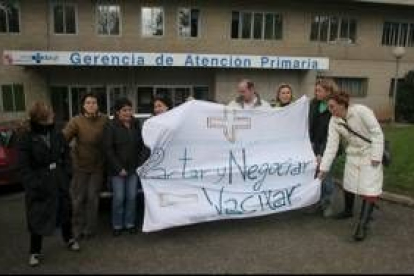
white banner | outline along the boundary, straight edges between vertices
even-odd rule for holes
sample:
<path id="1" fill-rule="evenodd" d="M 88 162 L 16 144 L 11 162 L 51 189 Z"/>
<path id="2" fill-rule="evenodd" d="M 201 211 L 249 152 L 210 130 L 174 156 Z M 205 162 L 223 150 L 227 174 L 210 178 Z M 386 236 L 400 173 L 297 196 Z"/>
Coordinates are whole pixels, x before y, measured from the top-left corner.
<path id="1" fill-rule="evenodd" d="M 329 70 L 329 59 L 321 57 L 307 57 L 273 56 L 239 55 L 183 53 L 153 53 L 131 52 L 97 52 L 75 51 L 23 51 L 5 50 L 3 53 L 3 64 L 8 65 L 19 65 L 42 66 L 52 65 L 81 66 L 141 66 L 164 67 L 199 67 L 222 68 L 271 69 L 315 70 Z"/>
<path id="2" fill-rule="evenodd" d="M 151 158 L 137 170 L 140 175 L 145 198 L 145 213 L 143 231 L 149 232 L 177 226 L 213 220 L 259 216 L 295 209 L 313 204 L 320 198 L 320 181 L 314 179 L 316 161 L 310 143 L 307 124 L 309 101 L 305 96 L 294 103 L 284 108 L 265 111 L 232 109 L 226 106 L 197 100 L 190 101 L 161 115 L 148 119 L 143 126 L 143 140 L 152 150 Z"/>

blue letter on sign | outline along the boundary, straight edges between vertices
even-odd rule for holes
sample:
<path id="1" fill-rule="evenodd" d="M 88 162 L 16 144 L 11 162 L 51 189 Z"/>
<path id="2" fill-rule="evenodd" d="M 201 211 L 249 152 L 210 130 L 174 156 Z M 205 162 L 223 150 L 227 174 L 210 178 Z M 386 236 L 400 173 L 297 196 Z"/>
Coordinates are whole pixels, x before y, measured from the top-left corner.
<path id="1" fill-rule="evenodd" d="M 81 61 L 80 54 L 76 52 L 74 53 L 72 53 L 70 57 L 70 59 L 71 63 L 77 65 L 81 64 Z"/>

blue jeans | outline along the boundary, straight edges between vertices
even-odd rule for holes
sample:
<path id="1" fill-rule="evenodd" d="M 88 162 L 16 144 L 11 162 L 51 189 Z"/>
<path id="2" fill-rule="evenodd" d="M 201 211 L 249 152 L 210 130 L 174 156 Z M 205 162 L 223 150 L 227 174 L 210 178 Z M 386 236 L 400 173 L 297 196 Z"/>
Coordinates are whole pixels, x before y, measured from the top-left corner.
<path id="1" fill-rule="evenodd" d="M 119 229 L 128 228 L 126 229 L 132 228 L 136 226 L 136 203 L 137 189 L 138 177 L 136 174 L 132 174 L 125 177 L 117 176 L 112 176 L 112 188 L 113 192 L 112 205 L 112 222 L 113 228 L 119 230 Z"/>
<path id="2" fill-rule="evenodd" d="M 331 170 L 330 169 L 327 174 L 321 185 L 322 185 L 321 190 L 321 195 L 320 202 L 323 209 L 327 208 L 331 203 L 334 190 L 334 179 Z"/>

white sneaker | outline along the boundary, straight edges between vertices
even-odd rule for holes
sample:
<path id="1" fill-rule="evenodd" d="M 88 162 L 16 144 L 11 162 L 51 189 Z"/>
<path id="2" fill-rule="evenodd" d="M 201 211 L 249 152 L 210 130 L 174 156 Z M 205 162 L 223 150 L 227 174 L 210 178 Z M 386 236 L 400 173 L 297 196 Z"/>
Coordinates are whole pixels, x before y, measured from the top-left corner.
<path id="1" fill-rule="evenodd" d="M 33 267 L 39 265 L 40 263 L 39 254 L 31 254 L 29 260 L 29 265 Z"/>
<path id="2" fill-rule="evenodd" d="M 74 251 L 78 251 L 80 250 L 80 246 L 78 242 L 74 239 L 70 239 L 72 240 L 68 240 L 70 241 L 67 243 L 69 250 Z"/>

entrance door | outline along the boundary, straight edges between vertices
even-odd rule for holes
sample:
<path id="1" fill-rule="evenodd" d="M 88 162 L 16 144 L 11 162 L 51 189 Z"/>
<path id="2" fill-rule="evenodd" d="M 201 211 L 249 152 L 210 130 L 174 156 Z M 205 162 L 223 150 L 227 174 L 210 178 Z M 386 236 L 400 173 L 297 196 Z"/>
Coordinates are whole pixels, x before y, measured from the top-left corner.
<path id="1" fill-rule="evenodd" d="M 109 112 L 106 114 L 114 115 L 114 110 L 113 108 L 116 101 L 118 99 L 122 97 L 127 97 L 128 95 L 127 90 L 125 86 L 109 86 L 108 89 L 109 98 L 108 103 Z"/>
<path id="2" fill-rule="evenodd" d="M 170 97 L 172 101 L 174 106 L 180 105 L 181 104 L 185 102 L 187 98 L 191 95 L 191 87 L 155 87 L 155 93 L 154 91 L 155 96 L 165 96 Z"/>
<path id="3" fill-rule="evenodd" d="M 70 87 L 69 92 L 70 90 L 71 100 L 69 107 L 71 117 L 73 117 L 81 113 L 81 101 L 83 96 L 88 92 L 87 87 Z"/>
<path id="4" fill-rule="evenodd" d="M 161 96 L 165 96 L 171 99 L 173 106 L 177 106 L 185 102 L 190 96 L 196 99 L 203 100 L 211 100 L 212 98 L 209 92 L 208 86 L 172 86 L 164 85 L 160 86 L 138 86 L 136 90 L 136 104 L 138 113 L 152 113 L 153 109 L 152 103 L 153 97 Z"/>
<path id="5" fill-rule="evenodd" d="M 70 96 L 68 87 L 63 86 L 61 87 L 52 87 L 50 91 L 50 96 L 53 110 L 55 114 L 55 120 L 57 127 L 63 127 L 64 122 L 67 122 L 70 118 L 70 111 L 68 108 L 70 105 Z"/>
<path id="6" fill-rule="evenodd" d="M 99 111 L 102 113 L 107 114 L 111 113 L 110 112 L 110 107 L 108 104 L 108 100 L 106 88 L 105 86 L 93 86 L 91 87 L 90 88 L 90 92 L 97 96 L 98 98 Z"/>

